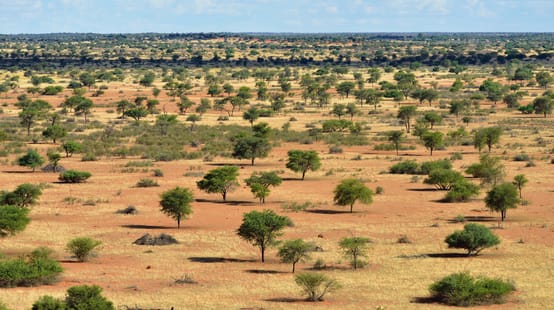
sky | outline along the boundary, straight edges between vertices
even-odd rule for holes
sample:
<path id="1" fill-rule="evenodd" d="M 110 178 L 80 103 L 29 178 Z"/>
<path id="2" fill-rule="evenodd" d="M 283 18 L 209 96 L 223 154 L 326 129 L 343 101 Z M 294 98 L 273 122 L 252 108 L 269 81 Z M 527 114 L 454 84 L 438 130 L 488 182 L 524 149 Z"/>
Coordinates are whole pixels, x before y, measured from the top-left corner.
<path id="1" fill-rule="evenodd" d="M 551 15 L 554 10 L 554 0 L 321 0 L 145 0 L 0 0 L 0 34 L 29 33 L 78 32 L 113 33 L 170 32 L 176 33 L 201 32 L 289 32 L 310 33 L 333 32 L 554 32 L 554 20 Z"/>

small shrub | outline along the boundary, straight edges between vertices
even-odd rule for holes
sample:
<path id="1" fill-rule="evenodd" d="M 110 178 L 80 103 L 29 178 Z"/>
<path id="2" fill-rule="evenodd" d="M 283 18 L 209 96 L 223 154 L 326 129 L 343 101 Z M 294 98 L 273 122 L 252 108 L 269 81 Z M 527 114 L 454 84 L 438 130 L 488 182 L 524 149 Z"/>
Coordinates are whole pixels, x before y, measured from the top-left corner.
<path id="1" fill-rule="evenodd" d="M 67 309 L 66 305 L 64 301 L 53 297 L 48 295 L 47 295 L 40 297 L 32 306 L 32 310 L 65 310 Z"/>
<path id="2" fill-rule="evenodd" d="M 153 162 L 148 160 L 144 160 L 146 161 L 130 161 L 125 164 L 125 167 L 149 167 L 153 166 Z"/>
<path id="3" fill-rule="evenodd" d="M 533 162 L 535 161 L 530 160 L 526 163 L 525 167 L 534 167 L 537 165 Z"/>
<path id="4" fill-rule="evenodd" d="M 323 270 L 327 267 L 324 260 L 320 258 L 315 261 L 313 266 L 312 269 L 317 270 Z"/>
<path id="5" fill-rule="evenodd" d="M 418 183 L 420 180 L 420 176 L 416 175 L 415 175 L 411 177 L 410 182 L 411 183 Z"/>
<path id="6" fill-rule="evenodd" d="M 405 235 L 402 235 L 397 241 L 397 243 L 402 244 L 408 244 L 412 243 L 410 239 Z"/>
<path id="7" fill-rule="evenodd" d="M 453 161 L 458 160 L 462 160 L 463 158 L 463 154 L 460 152 L 453 152 L 450 157 L 450 160 Z"/>
<path id="8" fill-rule="evenodd" d="M 66 246 L 66 250 L 70 253 L 77 258 L 78 261 L 83 262 L 88 260 L 93 253 L 92 251 L 101 244 L 101 242 L 87 237 L 79 237 L 71 240 Z"/>
<path id="9" fill-rule="evenodd" d="M 454 223 L 462 223 L 466 222 L 465 216 L 461 215 L 457 215 L 453 220 Z"/>
<path id="10" fill-rule="evenodd" d="M 156 187 L 160 185 L 154 180 L 146 178 L 143 178 L 136 183 L 136 187 L 144 188 L 147 187 Z"/>
<path id="11" fill-rule="evenodd" d="M 483 277 L 474 278 L 467 272 L 462 272 L 449 275 L 431 285 L 429 289 L 433 298 L 448 305 L 461 306 L 470 306 L 488 304 L 498 304 L 503 303 L 506 296 L 515 290 L 514 284 L 498 279 L 494 279 Z"/>
<path id="12" fill-rule="evenodd" d="M 343 149 L 339 146 L 338 145 L 334 145 L 329 148 L 329 153 L 332 154 L 339 154 L 343 153 Z"/>
<path id="13" fill-rule="evenodd" d="M 285 203 L 281 205 L 282 210 L 286 212 L 298 212 L 306 210 L 306 209 L 314 206 L 311 202 L 307 202 L 301 203 L 294 202 L 290 203 Z"/>
<path id="14" fill-rule="evenodd" d="M 59 179 L 61 181 L 65 183 L 81 183 L 85 181 L 89 178 L 91 177 L 91 173 L 84 171 L 70 170 L 68 170 L 60 174 Z"/>
<path id="15" fill-rule="evenodd" d="M 153 176 L 156 177 L 163 177 L 164 175 L 163 171 L 160 169 L 154 169 L 152 172 Z"/>
<path id="16" fill-rule="evenodd" d="M 375 194 L 378 194 L 379 195 L 384 193 L 384 191 L 383 187 L 379 186 L 377 186 L 375 190 Z"/>
<path id="17" fill-rule="evenodd" d="M 65 299 L 65 302 L 67 306 L 67 309 L 87 309 L 110 310 L 115 310 L 113 303 L 101 295 L 102 290 L 99 286 L 93 285 L 94 286 L 83 285 L 70 287 L 67 291 L 67 295 Z"/>
<path id="18" fill-rule="evenodd" d="M 193 279 L 190 275 L 186 274 L 181 277 L 182 278 L 175 279 L 174 283 L 177 284 L 197 284 L 198 282 L 194 280 Z"/>
<path id="19" fill-rule="evenodd" d="M 96 155 L 95 155 L 92 153 L 86 153 L 86 154 L 82 156 L 81 161 L 87 162 L 88 161 L 97 161 Z"/>
<path id="20" fill-rule="evenodd" d="M 524 153 L 522 153 L 514 156 L 513 160 L 517 162 L 529 161 L 530 159 L 529 155 Z"/>
<path id="21" fill-rule="evenodd" d="M 128 207 L 116 211 L 116 214 L 135 215 L 138 214 L 138 209 L 134 206 L 128 206 Z"/>
<path id="22" fill-rule="evenodd" d="M 295 280 L 296 284 L 300 286 L 305 294 L 308 296 L 307 300 L 312 302 L 319 301 L 323 301 L 324 296 L 328 293 L 340 288 L 340 286 L 337 281 L 319 273 L 312 273 L 308 272 L 306 273 L 301 273 L 295 276 Z"/>
<path id="23" fill-rule="evenodd" d="M 479 195 L 479 186 L 474 184 L 471 182 L 464 179 L 454 183 L 443 199 L 444 202 L 465 202 L 475 196 Z"/>
<path id="24" fill-rule="evenodd" d="M 217 119 L 217 121 L 228 121 L 229 119 L 229 117 L 227 116 L 219 116 Z"/>
<path id="25" fill-rule="evenodd" d="M 389 172 L 392 174 L 418 174 L 420 169 L 420 165 L 414 160 L 409 160 L 405 161 L 402 161 L 394 165 L 389 168 Z"/>
<path id="26" fill-rule="evenodd" d="M 448 170 L 452 169 L 452 163 L 447 159 L 443 159 L 439 160 L 423 162 L 421 165 L 421 168 L 419 174 L 427 175 L 432 171 L 436 169 L 443 169 Z"/>

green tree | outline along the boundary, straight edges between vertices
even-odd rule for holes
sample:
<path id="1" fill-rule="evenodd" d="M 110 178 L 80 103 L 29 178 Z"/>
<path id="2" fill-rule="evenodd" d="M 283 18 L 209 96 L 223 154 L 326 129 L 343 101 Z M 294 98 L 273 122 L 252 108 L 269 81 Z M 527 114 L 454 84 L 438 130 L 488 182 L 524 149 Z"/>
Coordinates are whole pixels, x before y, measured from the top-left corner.
<path id="1" fill-rule="evenodd" d="M 485 145 L 487 145 L 489 154 L 491 152 L 492 146 L 500 142 L 500 138 L 502 134 L 502 129 L 496 126 L 494 127 L 490 127 L 482 128 L 478 130 L 474 133 L 474 146 L 480 150 Z"/>
<path id="2" fill-rule="evenodd" d="M 153 83 L 155 79 L 155 75 L 154 73 L 149 71 L 150 72 L 146 72 L 143 77 L 139 80 L 139 84 L 143 86 L 148 87 L 152 86 Z"/>
<path id="3" fill-rule="evenodd" d="M 195 111 L 201 115 L 202 115 L 208 111 L 211 107 L 210 100 L 207 98 L 201 98 L 200 103 L 196 108 Z"/>
<path id="4" fill-rule="evenodd" d="M 424 114 L 423 119 L 424 122 L 430 125 L 430 129 L 433 129 L 434 125 L 436 125 L 441 124 L 443 120 L 442 116 L 435 112 L 428 112 Z"/>
<path id="5" fill-rule="evenodd" d="M 500 242 L 498 237 L 490 231 L 490 229 L 483 225 L 474 223 L 470 223 L 465 225 L 463 230 L 457 231 L 446 237 L 445 241 L 448 245 L 449 248 L 456 248 L 467 249 L 467 256 L 478 255 L 482 250 L 499 244 Z"/>
<path id="6" fill-rule="evenodd" d="M 546 89 L 551 82 L 552 84 L 553 79 L 549 72 L 545 71 L 540 71 L 542 72 L 538 72 L 535 74 L 535 78 L 538 84 L 542 87 Z"/>
<path id="7" fill-rule="evenodd" d="M 442 190 L 450 190 L 454 184 L 464 179 L 463 175 L 456 171 L 448 169 L 437 168 L 430 171 L 429 176 L 424 181 L 425 184 L 435 185 L 437 189 Z"/>
<path id="8" fill-rule="evenodd" d="M 23 166 L 27 167 L 32 168 L 32 171 L 35 172 L 36 168 L 40 167 L 45 161 L 43 157 L 39 155 L 37 151 L 35 150 L 29 149 L 26 154 L 18 158 L 17 161 L 19 166 Z"/>
<path id="9" fill-rule="evenodd" d="M 542 96 L 534 99 L 532 105 L 533 103 L 533 110 L 534 110 L 536 114 L 543 114 L 545 118 L 546 118 L 548 114 L 552 114 L 553 107 L 554 105 L 551 98 L 548 96 Z"/>
<path id="10" fill-rule="evenodd" d="M 4 237 L 8 236 L 13 235 L 24 230 L 30 221 L 28 216 L 29 208 L 21 208 L 16 206 L 6 205 L 0 205 L 0 237 Z"/>
<path id="11" fill-rule="evenodd" d="M 31 310 L 65 310 L 68 308 L 67 307 L 64 301 L 53 297 L 48 295 L 44 295 L 46 296 L 41 296 L 38 300 L 33 303 Z M 1 306 L 0 309 L 2 309 Z"/>
<path id="12" fill-rule="evenodd" d="M 84 262 L 88 260 L 93 253 L 93 250 L 101 244 L 101 242 L 97 240 L 92 239 L 88 237 L 78 237 L 69 241 L 66 246 L 66 250 L 74 256 L 76 257 L 79 262 Z"/>
<path id="13" fill-rule="evenodd" d="M 257 247 L 258 247 L 261 253 L 261 261 L 265 262 L 265 252 L 268 247 L 278 244 L 276 238 L 282 235 L 282 230 L 287 226 L 291 224 L 291 222 L 289 218 L 285 216 L 281 216 L 270 210 L 264 210 L 261 212 L 257 211 L 253 211 L 243 214 L 243 221 L 237 232 L 238 236 Z"/>
<path id="14" fill-rule="evenodd" d="M 378 82 L 381 77 L 381 74 L 379 68 L 372 68 L 368 69 L 368 74 L 369 72 L 370 76 L 367 81 L 373 85 L 373 84 Z"/>
<path id="15" fill-rule="evenodd" d="M 373 192 L 361 181 L 357 179 L 346 179 L 341 181 L 341 183 L 337 185 L 334 191 L 334 202 L 341 206 L 350 206 L 350 212 L 353 213 L 353 206 L 357 200 L 358 201 L 364 204 L 368 204 L 372 203 L 373 199 Z"/>
<path id="16" fill-rule="evenodd" d="M 408 133 L 410 133 L 411 124 L 411 120 L 416 114 L 417 106 L 413 106 L 409 105 L 411 106 L 401 106 L 399 110 L 397 116 L 398 119 L 402 120 L 405 126 L 407 134 Z"/>
<path id="17" fill-rule="evenodd" d="M 450 103 L 449 108 L 449 114 L 453 114 L 457 117 L 455 118 L 458 119 L 459 115 L 466 112 L 469 109 L 470 103 L 468 100 L 452 100 Z"/>
<path id="18" fill-rule="evenodd" d="M 29 136 L 31 127 L 35 124 L 37 120 L 43 119 L 46 115 L 49 109 L 53 108 L 48 102 L 39 99 L 34 101 L 26 100 L 17 102 L 16 106 L 20 107 L 22 110 L 19 114 L 20 121 L 21 125 L 25 126 L 27 132 L 27 136 Z"/>
<path id="19" fill-rule="evenodd" d="M 473 197 L 477 196 L 479 194 L 480 190 L 479 186 L 471 182 L 464 179 L 462 179 L 452 184 L 450 189 L 445 196 L 443 201 L 448 202 L 467 202 Z"/>
<path id="20" fill-rule="evenodd" d="M 307 300 L 313 302 L 319 301 L 323 301 L 325 295 L 340 288 L 339 283 L 335 280 L 330 278 L 323 274 L 319 273 L 306 272 L 295 275 L 295 283 L 301 287 L 304 292 L 307 296 Z"/>
<path id="21" fill-rule="evenodd" d="M 336 86 L 336 90 L 337 92 L 341 97 L 344 96 L 347 98 L 348 98 L 350 93 L 354 90 L 355 86 L 355 83 L 350 81 L 346 81 L 342 82 Z"/>
<path id="22" fill-rule="evenodd" d="M 52 139 L 53 143 L 55 144 L 58 138 L 59 139 L 64 137 L 68 134 L 67 133 L 66 129 L 61 126 L 57 125 L 51 125 L 53 126 L 48 126 L 42 133 L 42 134 L 45 138 L 49 138 Z"/>
<path id="23" fill-rule="evenodd" d="M 480 159 L 479 163 L 473 164 L 468 167 L 465 172 L 472 175 L 473 177 L 482 179 L 482 184 L 486 185 L 490 184 L 494 186 L 495 185 L 503 180 L 505 174 L 504 167 L 501 162 L 501 157 L 493 157 L 488 154 L 480 155 Z"/>
<path id="24" fill-rule="evenodd" d="M 94 76 L 91 73 L 85 72 L 79 76 L 79 80 L 82 84 L 84 86 L 88 87 L 89 89 L 95 84 L 96 80 Z"/>
<path id="25" fill-rule="evenodd" d="M 303 239 L 287 240 L 280 247 L 277 255 L 281 258 L 281 262 L 286 263 L 292 263 L 292 273 L 296 272 L 295 271 L 295 267 L 298 262 L 303 262 L 310 259 L 310 252 L 312 252 L 315 247 L 314 243 L 306 242 Z"/>
<path id="26" fill-rule="evenodd" d="M 177 221 L 178 229 L 180 228 L 180 223 L 182 219 L 186 219 L 192 212 L 192 209 L 190 204 L 193 200 L 193 196 L 191 191 L 186 188 L 176 187 L 176 188 L 166 191 L 161 194 L 160 207 L 161 205 L 161 211 L 167 215 L 173 218 Z"/>
<path id="27" fill-rule="evenodd" d="M 24 183 L 17 186 L 13 192 L 0 192 L 0 205 L 4 204 L 8 205 L 12 205 L 18 207 L 23 208 L 37 204 L 39 198 L 42 194 L 42 190 L 40 186 L 28 183 Z"/>
<path id="28" fill-rule="evenodd" d="M 177 124 L 178 123 L 177 119 L 177 115 L 162 114 L 157 117 L 155 125 L 159 129 L 162 136 L 166 136 L 169 132 L 169 128 Z"/>
<path id="29" fill-rule="evenodd" d="M 212 97 L 217 96 L 221 94 L 222 90 L 220 86 L 216 84 L 213 84 L 209 85 L 207 93 L 208 94 Z"/>
<path id="30" fill-rule="evenodd" d="M 397 157 L 399 155 L 398 150 L 399 152 L 400 145 L 403 140 L 404 133 L 401 131 L 390 131 L 386 133 L 387 136 L 387 140 L 393 144 L 395 148 Z"/>
<path id="31" fill-rule="evenodd" d="M 70 287 L 67 291 L 67 295 L 65 301 L 68 310 L 83 310 L 87 309 L 104 310 L 115 310 L 113 303 L 101 295 L 102 289 L 95 285 L 92 286 L 84 285 Z"/>
<path id="32" fill-rule="evenodd" d="M 90 99 L 86 98 L 85 98 L 79 102 L 75 107 L 75 113 L 79 115 L 83 115 L 84 116 L 85 124 L 87 121 L 87 117 L 91 112 L 91 110 L 94 104 L 93 103 Z"/>
<path id="33" fill-rule="evenodd" d="M 54 172 L 58 172 L 59 164 L 59 162 L 62 158 L 61 154 L 55 151 L 51 150 L 50 149 L 47 153 L 47 155 L 48 161 L 52 168 L 53 173 Z"/>
<path id="34" fill-rule="evenodd" d="M 435 149 L 442 146 L 443 142 L 444 134 L 440 132 L 426 132 L 421 137 L 425 147 L 430 150 L 430 155 L 432 156 Z"/>
<path id="35" fill-rule="evenodd" d="M 223 167 L 214 169 L 210 171 L 204 176 L 202 180 L 198 181 L 197 184 L 198 188 L 207 192 L 208 193 L 221 193 L 223 201 L 226 201 L 227 193 L 235 188 L 238 184 L 237 180 L 239 173 L 238 167 L 234 166 L 225 166 Z"/>
<path id="36" fill-rule="evenodd" d="M 260 117 L 260 110 L 256 107 L 252 107 L 243 113 L 243 119 L 248 121 L 252 127 L 254 122 Z"/>
<path id="37" fill-rule="evenodd" d="M 181 96 L 180 98 L 180 102 L 177 104 L 179 111 L 180 114 L 186 114 L 187 110 L 193 106 L 194 106 L 194 102 L 191 100 L 186 96 Z"/>
<path id="38" fill-rule="evenodd" d="M 187 122 L 191 122 L 191 125 L 190 130 L 193 131 L 196 123 L 197 122 L 201 120 L 201 117 L 199 115 L 195 114 L 191 114 L 187 116 L 186 120 Z"/>
<path id="39" fill-rule="evenodd" d="M 507 209 L 517 208 L 517 206 L 520 201 L 518 197 L 518 192 L 516 187 L 514 184 L 506 182 L 495 186 L 488 192 L 485 198 L 486 207 L 492 211 L 499 212 L 501 213 L 501 220 L 504 221 L 506 217 Z"/>
<path id="40" fill-rule="evenodd" d="M 232 155 L 234 158 L 243 159 L 251 159 L 251 165 L 253 166 L 256 158 L 263 158 L 267 157 L 271 149 L 271 146 L 268 140 L 264 138 L 253 136 L 246 136 L 237 138 L 234 145 L 234 149 Z"/>
<path id="41" fill-rule="evenodd" d="M 368 244 L 372 241 L 368 238 L 362 237 L 345 237 L 339 242 L 339 246 L 342 250 L 345 257 L 349 259 L 352 267 L 356 269 L 365 265 L 365 262 L 359 260 L 362 258 L 367 257 Z"/>
<path id="42" fill-rule="evenodd" d="M 331 109 L 331 114 L 332 114 L 338 117 L 339 119 L 346 114 L 346 106 L 343 104 L 335 104 L 333 107 L 332 111 Z"/>
<path id="43" fill-rule="evenodd" d="M 230 96 L 231 93 L 234 92 L 234 86 L 229 83 L 225 83 L 223 86 L 223 90 L 226 94 L 227 92 L 227 96 Z"/>
<path id="44" fill-rule="evenodd" d="M 528 179 L 526 178 L 524 174 L 519 174 L 515 176 L 514 175 L 514 179 L 512 183 L 516 186 L 519 192 L 519 197 L 521 200 L 522 196 L 522 188 L 528 183 Z"/>
<path id="45" fill-rule="evenodd" d="M 246 183 L 250 188 L 255 197 L 259 199 L 261 203 L 265 203 L 265 198 L 270 194 L 269 186 L 275 187 L 278 186 L 282 183 L 282 179 L 278 176 L 276 172 L 272 171 L 269 172 L 253 173 L 250 177 L 245 180 Z"/>
<path id="46" fill-rule="evenodd" d="M 314 171 L 318 170 L 321 166 L 320 160 L 319 156 L 316 151 L 288 150 L 288 159 L 285 167 L 295 172 L 302 172 L 302 180 L 304 180 L 306 172 L 309 170 Z"/>
<path id="47" fill-rule="evenodd" d="M 62 148 L 65 152 L 66 153 L 66 157 L 70 157 L 75 153 L 80 151 L 82 147 L 82 145 L 75 141 L 71 140 L 62 144 Z"/>
<path id="48" fill-rule="evenodd" d="M 345 110 L 346 114 L 350 115 L 350 121 L 352 121 L 354 116 L 360 113 L 360 110 L 356 107 L 355 103 L 349 103 L 345 106 Z"/>
<path id="49" fill-rule="evenodd" d="M 137 122 L 139 122 L 141 118 L 147 117 L 149 113 L 148 109 L 142 106 L 137 106 L 139 107 L 134 107 L 129 109 L 124 112 L 124 115 L 132 118 Z"/>

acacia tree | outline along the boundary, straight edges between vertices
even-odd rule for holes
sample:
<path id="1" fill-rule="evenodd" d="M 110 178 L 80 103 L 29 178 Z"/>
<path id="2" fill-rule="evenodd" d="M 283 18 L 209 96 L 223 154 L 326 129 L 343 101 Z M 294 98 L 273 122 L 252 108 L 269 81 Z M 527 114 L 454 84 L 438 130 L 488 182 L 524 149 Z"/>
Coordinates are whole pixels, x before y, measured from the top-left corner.
<path id="1" fill-rule="evenodd" d="M 0 192 L 0 205 L 12 205 L 18 207 L 23 208 L 34 205 L 38 202 L 38 200 L 42 193 L 41 186 L 28 183 L 24 183 L 17 186 L 15 190 L 11 192 L 4 191 Z"/>
<path id="2" fill-rule="evenodd" d="M 276 187 L 282 183 L 282 179 L 278 176 L 276 172 L 272 171 L 269 172 L 253 173 L 250 178 L 245 180 L 246 184 L 250 187 L 251 191 L 257 199 L 258 197 L 261 203 L 265 203 L 265 199 L 270 193 L 269 187 L 271 186 Z"/>
<path id="3" fill-rule="evenodd" d="M 288 158 L 286 166 L 289 170 L 290 169 L 295 172 L 302 172 L 302 181 L 305 177 L 305 173 L 309 170 L 314 171 L 318 170 L 321 166 L 320 160 L 319 156 L 316 151 L 288 150 Z"/>
<path id="4" fill-rule="evenodd" d="M 401 141 L 402 143 L 404 133 L 401 131 L 390 131 L 386 133 L 389 142 L 393 143 L 394 146 L 396 151 L 396 154 L 398 157 L 399 153 L 398 153 L 400 146 Z"/>
<path id="5" fill-rule="evenodd" d="M 342 249 L 346 258 L 350 259 L 351 265 L 354 269 L 365 266 L 365 262 L 358 260 L 362 257 L 367 257 L 368 244 L 372 241 L 368 238 L 362 237 L 344 237 L 339 243 L 340 248 Z"/>
<path id="6" fill-rule="evenodd" d="M 515 176 L 513 182 L 512 182 L 518 189 L 519 193 L 519 197 L 521 200 L 522 196 L 522 188 L 528 183 L 528 179 L 526 178 L 524 174 L 519 174 Z"/>
<path id="7" fill-rule="evenodd" d="M 17 163 L 18 161 L 18 165 L 27 167 L 32 168 L 32 171 L 35 172 L 36 168 L 41 166 L 44 162 L 44 158 L 40 156 L 38 152 L 35 150 L 29 149 L 26 154 L 18 158 Z"/>
<path id="8" fill-rule="evenodd" d="M 409 105 L 411 106 L 404 106 L 400 107 L 399 112 L 398 110 L 397 118 L 402 120 L 404 123 L 406 130 L 407 133 L 410 133 L 411 124 L 411 120 L 416 114 L 417 106 L 413 106 Z"/>
<path id="9" fill-rule="evenodd" d="M 500 242 L 497 236 L 490 231 L 486 226 L 474 223 L 465 224 L 463 231 L 457 231 L 446 237 L 445 241 L 448 245 L 449 248 L 458 248 L 467 249 L 467 256 L 478 255 L 482 250 L 499 244 Z"/>
<path id="10" fill-rule="evenodd" d="M 192 211 L 190 203 L 193 201 L 193 196 L 191 191 L 186 188 L 177 187 L 173 189 L 166 191 L 161 194 L 160 207 L 161 205 L 161 211 L 167 215 L 173 218 L 177 221 L 178 229 L 180 228 L 181 219 L 184 219 L 193 212 Z"/>
<path id="11" fill-rule="evenodd" d="M 543 114 L 546 119 L 547 115 L 548 114 L 552 114 L 553 107 L 554 105 L 551 98 L 547 96 L 540 96 L 542 97 L 535 98 L 532 104 L 533 104 L 533 110 L 534 110 L 536 114 Z"/>
<path id="12" fill-rule="evenodd" d="M 296 272 L 295 271 L 295 265 L 299 262 L 303 262 L 310 259 L 309 253 L 314 250 L 315 244 L 308 242 L 306 242 L 302 239 L 291 240 L 285 241 L 279 249 L 277 256 L 278 255 L 283 263 L 292 263 L 292 273 Z"/>
<path id="13" fill-rule="evenodd" d="M 350 213 L 354 212 L 353 211 L 353 206 L 357 200 L 361 202 L 361 203 L 368 204 L 372 203 L 373 199 L 373 192 L 361 181 L 357 179 L 345 179 L 335 188 L 334 193 L 334 202 L 341 206 L 350 206 Z"/>
<path id="14" fill-rule="evenodd" d="M 263 210 L 262 212 L 254 211 L 249 212 L 243 215 L 243 221 L 237 232 L 238 236 L 254 245 L 260 249 L 261 257 L 261 261 L 265 263 L 265 252 L 267 248 L 276 244 L 276 238 L 282 235 L 282 231 L 286 226 L 291 224 L 291 220 L 285 216 L 281 216 L 270 210 Z"/>
<path id="15" fill-rule="evenodd" d="M 221 193 L 223 201 L 226 201 L 227 195 L 228 192 L 235 188 L 238 184 L 237 180 L 239 173 L 238 167 L 234 166 L 226 166 L 214 169 L 210 171 L 204 176 L 202 180 L 198 181 L 197 184 L 198 188 L 207 192 L 208 193 Z"/>
<path id="16" fill-rule="evenodd" d="M 430 154 L 432 157 L 433 153 L 433 149 L 434 150 L 442 145 L 444 136 L 443 133 L 439 132 L 426 132 L 421 137 L 423 141 L 425 147 L 430 150 Z"/>
<path id="17" fill-rule="evenodd" d="M 513 208 L 517 208 L 517 206 L 520 201 L 517 190 L 516 186 L 514 184 L 506 182 L 495 186 L 488 192 L 485 198 L 486 207 L 492 211 L 501 212 L 501 220 L 504 221 L 506 217 L 507 210 Z"/>
<path id="18" fill-rule="evenodd" d="M 29 209 L 25 208 L 20 208 L 16 206 L 6 205 L 0 205 L 0 237 L 4 237 L 8 236 L 13 235 L 24 230 L 30 221 L 28 215 Z"/>

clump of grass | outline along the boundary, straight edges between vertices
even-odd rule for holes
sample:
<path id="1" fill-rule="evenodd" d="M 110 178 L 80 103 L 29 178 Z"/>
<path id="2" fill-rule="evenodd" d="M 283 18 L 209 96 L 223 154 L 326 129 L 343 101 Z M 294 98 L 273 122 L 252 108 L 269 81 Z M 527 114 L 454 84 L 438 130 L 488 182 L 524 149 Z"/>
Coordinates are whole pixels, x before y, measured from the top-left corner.
<path id="1" fill-rule="evenodd" d="M 130 161 L 125 164 L 125 167 L 151 167 L 153 166 L 153 162 L 149 160 L 146 160 L 142 161 Z"/>
<path id="2" fill-rule="evenodd" d="M 281 209 L 286 212 L 298 212 L 303 211 L 309 208 L 314 207 L 314 203 L 307 201 L 303 203 L 292 202 L 290 203 L 285 203 L 281 205 Z"/>
<path id="3" fill-rule="evenodd" d="M 140 179 L 136 184 L 136 187 L 144 188 L 149 187 L 158 187 L 159 185 L 156 180 L 146 178 L 142 178 L 144 179 Z"/>

